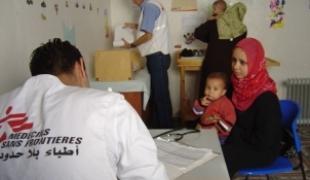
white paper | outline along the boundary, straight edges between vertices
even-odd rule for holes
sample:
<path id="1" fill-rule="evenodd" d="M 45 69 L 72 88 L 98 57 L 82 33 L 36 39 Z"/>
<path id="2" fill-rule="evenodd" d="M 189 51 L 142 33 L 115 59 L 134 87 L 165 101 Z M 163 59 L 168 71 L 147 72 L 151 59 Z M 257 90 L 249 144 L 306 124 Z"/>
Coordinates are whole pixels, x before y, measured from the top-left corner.
<path id="1" fill-rule="evenodd" d="M 115 27 L 114 33 L 114 37 L 113 46 L 115 47 L 119 47 L 124 45 L 124 43 L 122 39 L 124 39 L 130 43 L 132 43 L 134 41 L 135 37 L 135 30 L 134 30 L 130 28 L 123 28 L 123 25 L 119 25 Z"/>
<path id="2" fill-rule="evenodd" d="M 217 156 L 211 149 L 203 148 L 198 148 L 178 143 L 179 142 L 168 142 L 160 138 L 155 139 L 155 140 L 158 150 L 158 157 L 161 162 L 165 165 L 168 175 L 170 179 L 175 179 L 183 174 L 204 163 L 212 159 Z"/>

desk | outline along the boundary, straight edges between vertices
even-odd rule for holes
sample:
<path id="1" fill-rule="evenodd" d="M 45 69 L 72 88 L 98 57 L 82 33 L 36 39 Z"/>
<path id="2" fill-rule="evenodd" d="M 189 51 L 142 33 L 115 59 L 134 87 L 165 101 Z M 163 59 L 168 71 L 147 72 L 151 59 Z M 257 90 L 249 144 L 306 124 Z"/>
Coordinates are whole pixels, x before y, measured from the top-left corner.
<path id="1" fill-rule="evenodd" d="M 180 119 L 183 121 L 187 119 L 185 119 L 186 113 L 186 104 L 187 99 L 185 89 L 185 83 L 186 85 L 185 78 L 185 72 L 188 71 L 200 71 L 201 65 L 202 65 L 203 57 L 189 57 L 191 58 L 184 57 L 180 57 L 178 52 L 176 55 L 176 63 L 180 70 Z"/>
<path id="2" fill-rule="evenodd" d="M 92 88 L 104 90 L 108 90 L 110 87 L 113 91 L 122 93 L 128 102 L 136 109 L 140 116 L 142 116 L 142 111 L 146 109 L 147 105 L 150 95 L 150 78 L 146 68 L 144 68 L 134 73 L 133 78 L 133 80 L 123 81 L 109 81 L 111 82 L 103 81 L 105 82 L 98 81 L 94 81 L 90 82 L 90 87 Z"/>
<path id="3" fill-rule="evenodd" d="M 187 98 L 185 90 L 185 83 L 186 85 L 185 79 L 185 75 L 186 71 L 200 71 L 201 65 L 202 65 L 203 57 L 181 57 L 179 54 L 179 52 L 176 52 L 176 63 L 180 70 L 180 119 L 183 121 L 187 119 L 185 119 L 186 115 L 186 104 Z M 266 66 L 269 67 L 276 66 L 280 66 L 280 63 L 277 61 L 270 58 L 266 58 Z"/>
<path id="4" fill-rule="evenodd" d="M 215 129 L 205 129 L 207 130 L 203 130 L 199 133 L 195 133 L 186 135 L 180 141 L 180 142 L 196 147 L 200 147 L 212 149 L 214 152 L 218 152 L 220 155 L 200 166 L 184 174 L 176 179 L 177 180 L 213 180 L 230 180 L 229 175 L 227 170 L 226 165 L 222 152 L 217 133 Z M 151 136 L 155 136 L 167 130 L 157 130 L 153 129 L 155 130 L 150 130 Z"/>

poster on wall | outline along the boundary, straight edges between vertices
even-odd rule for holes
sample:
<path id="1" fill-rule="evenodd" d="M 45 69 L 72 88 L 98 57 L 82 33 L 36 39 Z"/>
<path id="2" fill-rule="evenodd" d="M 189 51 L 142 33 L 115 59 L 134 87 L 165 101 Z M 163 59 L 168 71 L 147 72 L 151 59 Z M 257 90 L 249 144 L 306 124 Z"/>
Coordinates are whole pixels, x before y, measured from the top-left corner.
<path id="1" fill-rule="evenodd" d="M 195 0 L 172 0 L 171 10 L 174 11 L 197 11 L 197 1 Z"/>
<path id="2" fill-rule="evenodd" d="M 270 4 L 269 5 L 271 12 L 270 18 L 271 16 L 270 23 L 270 28 L 276 29 L 283 28 L 284 26 L 284 10 L 285 0 L 270 0 Z"/>

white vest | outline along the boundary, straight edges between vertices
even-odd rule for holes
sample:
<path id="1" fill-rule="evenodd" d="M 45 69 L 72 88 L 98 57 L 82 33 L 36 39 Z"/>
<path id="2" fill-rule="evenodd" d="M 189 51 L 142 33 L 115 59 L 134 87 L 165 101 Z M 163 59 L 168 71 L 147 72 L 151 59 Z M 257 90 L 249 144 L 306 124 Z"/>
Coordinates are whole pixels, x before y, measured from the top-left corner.
<path id="1" fill-rule="evenodd" d="M 159 16 L 155 22 L 155 26 L 153 31 L 153 35 L 152 39 L 138 46 L 138 48 L 142 56 L 144 56 L 152 54 L 157 52 L 161 52 L 164 54 L 169 54 L 169 50 L 168 29 L 168 25 L 166 12 L 164 8 L 159 2 L 153 1 L 148 1 L 148 3 L 151 3 L 157 6 L 160 10 L 161 11 Z M 138 29 L 140 30 L 141 23 L 143 18 L 143 13 L 144 9 L 142 9 L 139 20 L 139 25 Z M 139 31 L 138 30 L 137 38 L 141 37 L 145 32 Z"/>

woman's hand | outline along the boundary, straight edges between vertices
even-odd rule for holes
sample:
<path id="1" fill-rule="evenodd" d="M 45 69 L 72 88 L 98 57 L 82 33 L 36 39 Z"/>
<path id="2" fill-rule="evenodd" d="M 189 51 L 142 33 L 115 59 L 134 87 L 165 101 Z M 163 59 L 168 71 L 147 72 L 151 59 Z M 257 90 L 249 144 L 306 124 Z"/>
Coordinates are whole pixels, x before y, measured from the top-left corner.
<path id="1" fill-rule="evenodd" d="M 198 123 L 195 128 L 195 129 L 200 130 L 202 129 L 202 126 Z"/>

